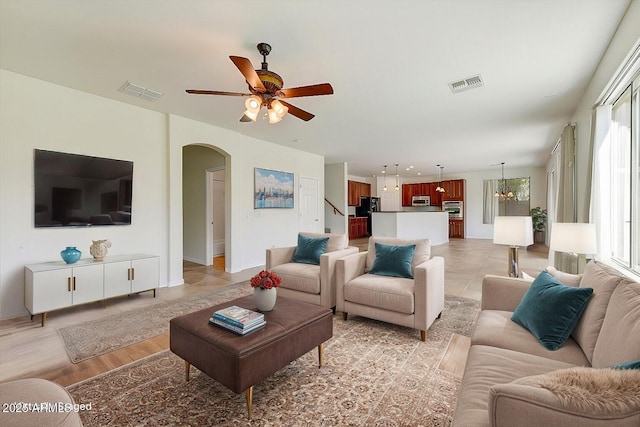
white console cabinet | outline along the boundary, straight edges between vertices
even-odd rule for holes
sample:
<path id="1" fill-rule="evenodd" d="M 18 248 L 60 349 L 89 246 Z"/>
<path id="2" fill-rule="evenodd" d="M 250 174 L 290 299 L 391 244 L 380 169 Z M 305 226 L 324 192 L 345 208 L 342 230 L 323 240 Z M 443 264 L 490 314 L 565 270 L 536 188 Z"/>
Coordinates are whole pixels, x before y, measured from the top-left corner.
<path id="1" fill-rule="evenodd" d="M 27 265 L 25 269 L 25 306 L 32 315 L 42 313 L 42 327 L 45 323 L 47 312 L 54 310 L 128 294 L 152 290 L 155 296 L 159 281 L 159 257 L 150 255 L 136 254 L 108 256 L 102 261 L 95 261 L 89 258 L 80 260 L 73 264 L 67 264 L 62 261 Z"/>

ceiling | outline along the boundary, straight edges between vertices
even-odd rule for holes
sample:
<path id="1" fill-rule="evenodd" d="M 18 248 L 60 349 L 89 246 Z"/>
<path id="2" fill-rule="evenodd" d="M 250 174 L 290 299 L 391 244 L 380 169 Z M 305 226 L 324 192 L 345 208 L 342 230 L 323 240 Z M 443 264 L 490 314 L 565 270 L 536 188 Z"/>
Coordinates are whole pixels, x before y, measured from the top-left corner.
<path id="1" fill-rule="evenodd" d="M 479 0 L 351 1 L 101 0 L 0 0 L 0 68 L 164 113 L 171 113 L 208 123 L 246 135 L 325 156 L 325 163 L 347 162 L 349 174 L 364 177 L 379 173 L 385 163 L 392 174 L 398 162 L 401 176 L 434 175 L 442 163 L 445 175 L 489 169 L 504 161 L 508 167 L 545 165 L 562 129 L 569 120 L 631 0 Z M 259 69 L 262 58 L 255 47 L 260 41 L 272 45 L 268 68 L 283 76 L 285 88 L 331 82 L 335 95 L 293 99 L 289 102 L 317 116 L 307 123 L 289 115 L 278 124 L 238 122 L 244 110 L 243 98 L 186 94 L 184 89 L 205 89 L 247 93 L 247 85 L 228 55 L 245 56 Z M 164 94 L 156 102 L 137 98 L 118 91 L 128 81 Z M 485 86 L 454 94 L 447 83 L 480 74 Z"/>

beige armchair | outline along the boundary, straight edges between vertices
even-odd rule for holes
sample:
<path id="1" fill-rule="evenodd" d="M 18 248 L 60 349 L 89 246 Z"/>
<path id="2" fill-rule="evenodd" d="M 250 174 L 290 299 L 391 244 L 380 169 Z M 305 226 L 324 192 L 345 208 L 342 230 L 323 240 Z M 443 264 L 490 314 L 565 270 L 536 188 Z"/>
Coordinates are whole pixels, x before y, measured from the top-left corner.
<path id="1" fill-rule="evenodd" d="M 426 340 L 426 332 L 435 319 L 439 317 L 444 307 L 444 259 L 440 257 L 430 257 L 430 248 L 429 241 L 425 239 L 415 240 L 408 240 L 383 237 L 370 237 L 368 251 L 347 256 L 337 261 L 336 270 L 336 300 L 337 310 L 343 312 L 344 320 L 348 318 L 348 313 L 420 330 L 422 342 Z M 375 242 L 397 246 L 416 245 L 411 264 L 412 278 L 393 277 L 369 273 L 376 259 Z"/>
<path id="2" fill-rule="evenodd" d="M 329 237 L 325 253 L 320 256 L 319 265 L 291 262 L 297 246 L 266 249 L 266 268 L 282 277 L 282 281 L 277 294 L 329 308 L 335 308 L 336 304 L 335 279 L 335 266 L 338 259 L 358 252 L 358 247 L 348 247 L 348 240 L 346 234 L 318 233 L 299 233 L 305 236 L 315 238 Z"/>

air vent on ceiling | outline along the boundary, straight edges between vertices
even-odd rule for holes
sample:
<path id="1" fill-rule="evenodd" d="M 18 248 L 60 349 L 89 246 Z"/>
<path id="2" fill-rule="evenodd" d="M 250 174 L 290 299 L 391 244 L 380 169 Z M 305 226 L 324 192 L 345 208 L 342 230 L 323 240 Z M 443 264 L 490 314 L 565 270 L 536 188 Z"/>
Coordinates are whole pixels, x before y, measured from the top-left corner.
<path id="1" fill-rule="evenodd" d="M 481 75 L 480 74 L 461 80 L 448 83 L 450 88 L 453 93 L 457 93 L 476 88 L 483 86 L 484 82 Z"/>
<path id="2" fill-rule="evenodd" d="M 127 81 L 119 90 L 121 92 L 143 99 L 150 101 L 154 101 L 161 97 L 164 94 Z"/>

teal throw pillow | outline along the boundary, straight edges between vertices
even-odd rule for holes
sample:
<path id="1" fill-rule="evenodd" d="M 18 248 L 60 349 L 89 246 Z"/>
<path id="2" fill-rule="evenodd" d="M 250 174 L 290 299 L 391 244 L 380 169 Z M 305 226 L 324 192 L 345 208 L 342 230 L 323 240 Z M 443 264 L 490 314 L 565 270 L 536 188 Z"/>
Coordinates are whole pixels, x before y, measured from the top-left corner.
<path id="1" fill-rule="evenodd" d="M 533 282 L 514 312 L 511 319 L 531 332 L 547 350 L 556 350 L 564 344 L 577 324 L 593 293 L 593 288 L 577 288 L 564 285 L 547 272 L 543 270 Z"/>
<path id="2" fill-rule="evenodd" d="M 317 238 L 309 237 L 299 234 L 298 237 L 298 244 L 293 256 L 292 262 L 297 263 L 302 263 L 318 265 L 320 264 L 320 256 L 325 253 L 329 237 L 323 238 Z"/>
<path id="3" fill-rule="evenodd" d="M 406 278 L 413 278 L 411 267 L 413 255 L 415 250 L 415 244 L 411 245 L 399 246 L 389 245 L 375 242 L 375 246 L 376 256 L 372 267 L 368 273 L 379 275 Z"/>
<path id="4" fill-rule="evenodd" d="M 615 365 L 609 366 L 609 368 L 618 369 L 640 369 L 640 360 L 635 360 L 637 361 L 633 361 Z"/>

